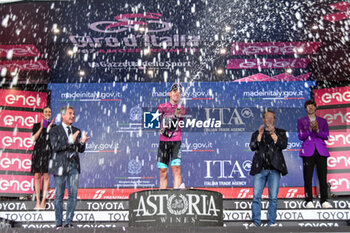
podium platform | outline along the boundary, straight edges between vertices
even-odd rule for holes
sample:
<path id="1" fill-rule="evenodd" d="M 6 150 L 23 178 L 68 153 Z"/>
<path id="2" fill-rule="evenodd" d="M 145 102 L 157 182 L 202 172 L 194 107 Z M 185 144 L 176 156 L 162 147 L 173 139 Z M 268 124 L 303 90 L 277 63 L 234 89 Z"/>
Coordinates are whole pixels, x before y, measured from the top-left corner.
<path id="1" fill-rule="evenodd" d="M 156 227 L 162 225 L 170 226 L 172 227 L 177 226 L 181 227 L 188 226 L 223 226 L 223 209 L 222 194 L 217 192 L 204 190 L 194 189 L 181 190 L 177 189 L 173 190 L 165 189 L 163 190 L 149 190 L 137 192 L 130 195 L 129 202 L 129 226 L 149 226 Z"/>
<path id="2" fill-rule="evenodd" d="M 192 226 L 178 226 L 176 227 L 161 223 L 146 227 L 133 227 L 129 222 L 129 216 L 130 204 L 129 200 L 82 200 L 78 201 L 73 224 L 77 227 L 73 229 L 64 229 L 66 232 L 139 232 L 143 233 L 148 232 L 229 232 L 242 232 L 240 231 L 250 232 L 350 232 L 350 228 L 347 223 L 350 218 L 350 198 L 346 197 L 342 198 L 338 197 L 328 201 L 333 205 L 334 209 L 322 209 L 317 199 L 314 199 L 315 209 L 305 209 L 305 202 L 301 199 L 279 199 L 278 203 L 277 220 L 278 226 L 273 228 L 269 227 L 261 227 L 252 229 L 248 227 L 251 217 L 251 199 L 226 199 L 222 200 L 222 211 L 223 219 L 222 226 L 210 226 L 202 227 L 198 225 Z M 0 216 L 3 220 L 4 224 L 2 226 L 0 220 L 0 227 L 7 227 L 11 226 L 13 228 L 3 228 L 0 232 L 55 232 L 55 218 L 53 201 L 47 202 L 47 210 L 41 211 L 37 211 L 33 210 L 35 203 L 34 201 L 2 201 L 0 204 Z M 264 199 L 262 202 L 262 222 L 266 221 L 266 216 L 268 204 L 268 200 Z M 166 190 L 171 193 L 175 191 L 185 196 L 186 190 Z"/>

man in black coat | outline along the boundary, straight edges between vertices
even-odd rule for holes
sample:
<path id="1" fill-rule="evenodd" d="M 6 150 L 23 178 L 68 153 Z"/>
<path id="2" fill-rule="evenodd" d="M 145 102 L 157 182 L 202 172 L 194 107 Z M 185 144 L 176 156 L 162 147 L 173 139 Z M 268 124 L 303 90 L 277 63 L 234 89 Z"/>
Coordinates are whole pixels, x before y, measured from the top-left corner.
<path id="1" fill-rule="evenodd" d="M 79 151 L 81 153 L 85 151 L 85 143 L 89 138 L 86 133 L 81 137 L 80 130 L 72 125 L 75 119 L 75 112 L 73 106 L 64 106 L 61 110 L 62 124 L 57 126 L 50 130 L 50 137 L 53 154 L 52 153 L 52 158 L 49 163 L 49 173 L 54 175 L 55 187 L 55 200 L 54 200 L 56 224 L 57 229 L 62 228 L 63 208 L 63 201 L 66 183 L 67 181 L 68 196 L 66 212 L 66 218 L 64 227 L 73 227 L 72 223 L 77 200 L 77 197 L 80 169 Z"/>
<path id="2" fill-rule="evenodd" d="M 278 195 L 280 178 L 288 173 L 282 150 L 287 147 L 288 139 L 285 130 L 277 128 L 275 128 L 275 111 L 269 110 L 264 113 L 263 120 L 264 124 L 260 126 L 258 130 L 253 133 L 250 144 L 250 149 L 255 152 L 253 159 L 250 175 L 254 175 L 252 212 L 252 222 L 251 226 L 260 226 L 261 222 L 261 198 L 263 190 L 266 184 L 268 188 L 269 192 L 268 222 L 268 226 L 276 226 L 277 198 Z"/>

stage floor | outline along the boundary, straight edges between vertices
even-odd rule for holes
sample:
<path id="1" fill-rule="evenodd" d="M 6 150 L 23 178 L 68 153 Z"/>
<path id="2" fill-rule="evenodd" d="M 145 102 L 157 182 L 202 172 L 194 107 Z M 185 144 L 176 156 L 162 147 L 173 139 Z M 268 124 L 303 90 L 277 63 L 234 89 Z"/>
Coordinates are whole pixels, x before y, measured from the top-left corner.
<path id="1" fill-rule="evenodd" d="M 317 198 L 314 202 L 317 208 L 313 209 L 305 209 L 305 204 L 303 199 L 278 199 L 277 221 L 278 227 L 248 227 L 251 222 L 251 199 L 223 199 L 223 227 L 186 227 L 181 225 L 180 227 L 168 227 L 164 224 L 159 224 L 159 227 L 129 227 L 129 200 L 79 200 L 77 206 L 74 221 L 75 229 L 62 229 L 61 232 L 73 232 L 77 233 L 94 232 L 118 232 L 141 233 L 151 233 L 162 232 L 166 233 L 191 232 L 205 232 L 286 232 L 350 232 L 350 198 L 348 197 L 338 197 L 329 200 L 333 207 L 332 209 L 322 209 Z M 53 202 L 51 201 L 47 203 L 47 209 L 44 211 L 33 211 L 35 201 L 2 201 L 0 204 L 0 232 L 12 233 L 43 232 L 56 232 Z M 262 222 L 266 223 L 268 201 L 265 198 L 262 202 Z M 6 223 L 13 228 L 6 228 Z"/>
<path id="2" fill-rule="evenodd" d="M 350 227 L 348 226 L 334 228 L 316 227 L 307 227 L 303 228 L 291 227 L 259 227 L 247 228 L 243 226 L 238 226 L 234 227 L 189 227 L 155 228 L 131 227 L 109 228 L 91 228 L 89 229 L 85 228 L 63 229 L 59 231 L 55 229 L 27 229 L 19 228 L 5 229 L 1 229 L 3 233 L 40 233 L 53 232 L 82 233 L 102 233 L 106 232 L 135 233 L 216 233 L 218 232 L 223 233 L 242 232 L 246 233 L 265 232 L 271 232 L 275 233 L 282 232 L 291 232 L 289 233 L 306 232 L 310 233 L 317 232 L 330 232 L 334 233 L 339 232 L 350 232 Z"/>

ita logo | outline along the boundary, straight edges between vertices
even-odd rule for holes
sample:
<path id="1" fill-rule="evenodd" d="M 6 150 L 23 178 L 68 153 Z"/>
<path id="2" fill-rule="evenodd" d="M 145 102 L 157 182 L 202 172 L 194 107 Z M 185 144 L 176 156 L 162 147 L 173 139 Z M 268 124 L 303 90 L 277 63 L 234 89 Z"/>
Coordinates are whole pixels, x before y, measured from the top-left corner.
<path id="1" fill-rule="evenodd" d="M 143 117 L 143 125 L 144 129 L 160 129 L 161 123 L 161 112 L 160 114 L 158 110 L 155 112 L 144 112 Z"/>

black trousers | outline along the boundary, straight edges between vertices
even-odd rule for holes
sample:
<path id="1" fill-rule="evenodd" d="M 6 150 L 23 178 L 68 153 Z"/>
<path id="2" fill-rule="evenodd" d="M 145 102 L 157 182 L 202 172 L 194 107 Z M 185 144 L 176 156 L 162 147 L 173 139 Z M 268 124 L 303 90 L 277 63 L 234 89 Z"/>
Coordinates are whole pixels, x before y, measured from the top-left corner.
<path id="1" fill-rule="evenodd" d="M 312 201 L 313 198 L 312 193 L 312 181 L 315 165 L 320 186 L 321 201 L 320 199 L 321 204 L 326 201 L 327 201 L 328 196 L 327 189 L 328 185 L 327 184 L 327 157 L 323 156 L 321 156 L 318 152 L 316 148 L 315 147 L 315 151 L 312 157 L 302 157 L 303 159 L 303 170 L 304 182 L 305 198 L 305 202 Z"/>

